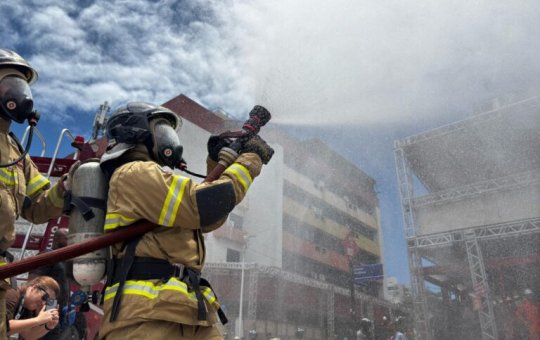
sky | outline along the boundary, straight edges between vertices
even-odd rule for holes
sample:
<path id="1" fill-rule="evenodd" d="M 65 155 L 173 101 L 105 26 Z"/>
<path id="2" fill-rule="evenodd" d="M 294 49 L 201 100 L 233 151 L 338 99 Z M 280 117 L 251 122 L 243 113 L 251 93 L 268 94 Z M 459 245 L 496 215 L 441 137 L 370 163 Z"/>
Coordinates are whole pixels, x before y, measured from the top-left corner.
<path id="1" fill-rule="evenodd" d="M 61 129 L 68 128 L 75 134 L 90 136 L 94 113 L 105 100 L 113 107 L 129 101 L 140 100 L 160 104 L 182 93 L 210 109 L 220 109 L 239 119 L 244 119 L 255 103 L 267 107 L 273 114 L 272 123 L 281 125 L 301 138 L 319 138 L 375 179 L 380 199 L 386 273 L 408 284 L 409 279 L 401 211 L 394 164 L 393 144 L 396 140 L 460 120 L 492 108 L 495 103 L 503 104 L 537 95 L 540 89 L 540 39 L 540 2 L 533 0 L 500 1 L 482 0 L 433 1 L 429 0 L 332 0 L 202 0 L 198 1 L 90 0 L 73 1 L 47 0 L 0 1 L 0 46 L 20 52 L 39 72 L 39 79 L 33 86 L 35 106 L 43 115 L 38 127 L 49 141 L 47 154 L 51 154 Z M 13 126 L 20 134 L 21 126 Z"/>

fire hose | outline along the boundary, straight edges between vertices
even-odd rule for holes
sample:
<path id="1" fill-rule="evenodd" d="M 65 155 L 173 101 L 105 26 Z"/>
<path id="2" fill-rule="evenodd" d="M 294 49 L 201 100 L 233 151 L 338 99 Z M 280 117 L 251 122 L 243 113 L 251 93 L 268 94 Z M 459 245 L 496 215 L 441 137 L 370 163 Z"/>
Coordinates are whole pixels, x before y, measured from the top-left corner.
<path id="1" fill-rule="evenodd" d="M 93 238 L 55 250 L 30 257 L 0 267 L 0 279 L 4 279 L 22 274 L 50 264 L 71 259 L 136 237 L 161 226 L 149 222 L 145 220 L 141 220 L 134 223 L 128 227 Z M 248 120 L 245 121 L 240 131 L 227 131 L 219 135 L 220 138 L 236 138 L 229 147 L 233 152 L 237 152 L 241 147 L 243 142 L 257 134 L 260 130 L 271 118 L 270 113 L 263 106 L 256 105 L 250 112 Z M 221 159 L 222 152 L 220 154 L 220 160 L 211 173 L 206 177 L 204 181 L 209 182 L 219 178 L 225 169 L 232 163 L 231 159 Z"/>

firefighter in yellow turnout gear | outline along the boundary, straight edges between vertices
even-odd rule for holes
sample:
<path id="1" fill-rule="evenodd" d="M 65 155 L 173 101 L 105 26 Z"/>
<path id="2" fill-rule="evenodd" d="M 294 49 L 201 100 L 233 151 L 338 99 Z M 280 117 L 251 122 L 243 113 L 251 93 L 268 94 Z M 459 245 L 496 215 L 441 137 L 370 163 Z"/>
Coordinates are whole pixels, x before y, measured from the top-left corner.
<path id="1" fill-rule="evenodd" d="M 168 109 L 144 103 L 131 103 L 120 108 L 113 113 L 107 123 L 107 134 L 109 138 L 109 149 L 101 160 L 102 169 L 110 176 L 105 232 L 130 227 L 135 221 L 146 220 L 160 226 L 138 239 L 113 246 L 114 273 L 108 272 L 108 281 L 104 298 L 104 315 L 100 331 L 100 339 L 223 339 L 215 325 L 220 314 L 220 305 L 209 283 L 199 276 L 204 264 L 206 251 L 203 234 L 214 230 L 224 222 L 230 212 L 244 197 L 254 178 L 259 175 L 262 165 L 270 160 L 273 151 L 261 138 L 254 138 L 245 144 L 233 164 L 226 169 L 220 178 L 212 182 L 199 184 L 186 177 L 163 170 L 161 166 L 166 165 L 172 168 L 180 163 L 182 152 L 177 130 L 181 124 L 180 118 Z M 209 170 L 213 162 L 209 159 Z"/>
<path id="2" fill-rule="evenodd" d="M 6 251 L 11 245 L 15 238 L 14 222 L 20 216 L 34 223 L 43 223 L 52 218 L 61 216 L 62 212 L 64 187 L 61 180 L 59 185 L 50 188 L 50 183 L 39 171 L 28 155 L 21 158 L 23 152 L 20 146 L 9 131 L 12 119 L 20 124 L 34 115 L 32 97 L 29 85 L 37 79 L 37 73 L 21 56 L 10 50 L 0 49 L 0 266 L 7 264 Z M 8 281 L 0 280 L 0 339 L 6 339 L 5 293 L 9 285 Z"/>

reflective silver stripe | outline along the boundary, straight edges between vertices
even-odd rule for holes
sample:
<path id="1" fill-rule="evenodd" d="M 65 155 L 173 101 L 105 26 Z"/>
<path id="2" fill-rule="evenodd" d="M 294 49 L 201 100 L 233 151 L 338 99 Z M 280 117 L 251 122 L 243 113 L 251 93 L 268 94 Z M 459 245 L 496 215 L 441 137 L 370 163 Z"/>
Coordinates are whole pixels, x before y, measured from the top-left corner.
<path id="1" fill-rule="evenodd" d="M 125 226 L 131 224 L 135 222 L 135 218 L 129 218 L 116 213 L 108 213 L 107 215 L 106 213 L 106 218 L 104 228 L 105 230 L 109 230 L 114 229 L 120 226 Z"/>
<path id="2" fill-rule="evenodd" d="M 238 163 L 234 163 L 225 170 L 224 173 L 229 173 L 234 175 L 239 181 L 242 185 L 245 191 L 247 191 L 253 180 L 247 168 L 242 165 Z"/>
<path id="3" fill-rule="evenodd" d="M 28 182 L 26 189 L 26 195 L 30 197 L 35 193 L 48 184 L 49 184 L 49 180 L 45 177 L 40 174 L 38 174 Z"/>
<path id="4" fill-rule="evenodd" d="M 161 291 L 176 291 L 183 294 L 192 300 L 196 301 L 196 297 L 194 292 L 189 292 L 188 289 L 187 284 L 173 277 L 166 283 L 159 285 L 154 285 L 151 281 L 137 280 L 127 280 L 125 283 L 122 294 L 125 295 L 136 295 L 143 296 L 150 299 L 156 299 Z M 117 292 L 118 288 L 118 282 L 112 286 L 106 288 L 104 299 L 106 301 L 110 299 L 113 299 Z M 209 303 L 214 303 L 216 299 L 215 295 L 209 287 L 205 287 L 202 293 Z"/>
<path id="5" fill-rule="evenodd" d="M 0 181 L 9 186 L 15 186 L 18 182 L 18 175 L 16 170 L 11 170 L 11 171 L 4 168 L 0 168 Z"/>
<path id="6" fill-rule="evenodd" d="M 178 212 L 179 207 L 182 201 L 185 190 L 189 179 L 185 177 L 175 175 L 171 184 L 166 198 L 159 217 L 158 224 L 164 226 L 173 226 Z"/>

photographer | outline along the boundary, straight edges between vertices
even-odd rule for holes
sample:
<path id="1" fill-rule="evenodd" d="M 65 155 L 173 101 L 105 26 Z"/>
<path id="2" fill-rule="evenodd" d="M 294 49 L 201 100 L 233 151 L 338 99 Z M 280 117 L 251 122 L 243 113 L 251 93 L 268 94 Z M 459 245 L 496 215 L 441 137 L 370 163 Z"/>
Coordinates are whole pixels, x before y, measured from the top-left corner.
<path id="1" fill-rule="evenodd" d="M 8 290 L 6 294 L 6 313 L 8 328 L 8 335 L 19 333 L 19 338 L 27 340 L 38 339 L 43 336 L 56 327 L 59 321 L 59 317 L 56 298 L 60 290 L 58 283 L 50 277 L 46 276 L 39 276 L 20 287 Z"/>

